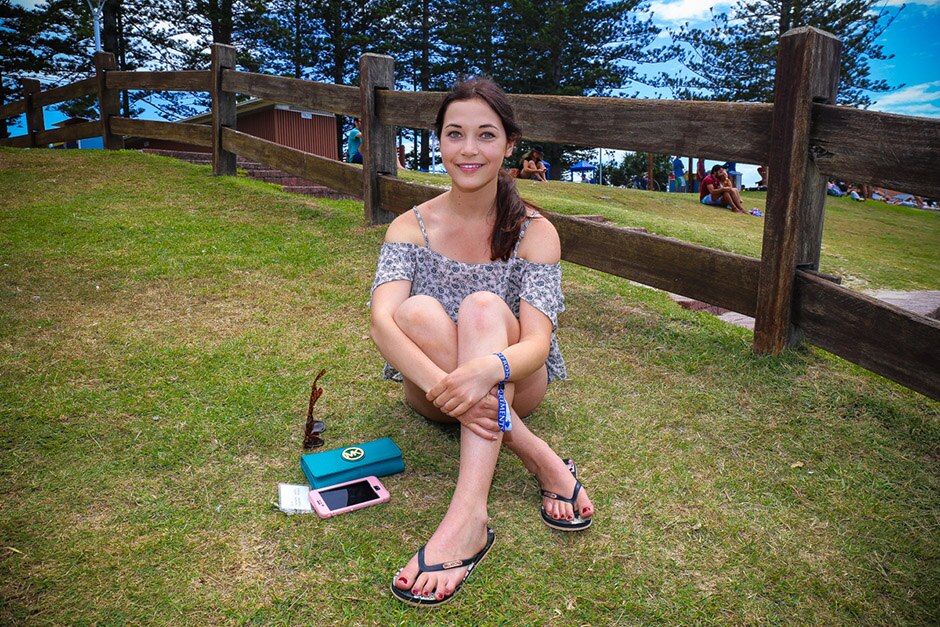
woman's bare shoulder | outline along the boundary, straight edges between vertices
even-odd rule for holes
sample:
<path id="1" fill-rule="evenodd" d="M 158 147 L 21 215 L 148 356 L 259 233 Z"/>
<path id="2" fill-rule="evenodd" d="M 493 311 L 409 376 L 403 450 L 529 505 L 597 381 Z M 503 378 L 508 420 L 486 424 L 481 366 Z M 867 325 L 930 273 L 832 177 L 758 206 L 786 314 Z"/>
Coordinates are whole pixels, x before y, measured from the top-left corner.
<path id="1" fill-rule="evenodd" d="M 392 221 L 387 230 L 385 237 L 385 243 L 411 243 L 424 246 L 424 238 L 416 215 L 414 211 L 410 210 L 401 214 Z"/>
<path id="2" fill-rule="evenodd" d="M 533 262 L 551 264 L 558 263 L 560 259 L 560 241 L 556 230 L 550 221 L 540 214 L 536 214 L 531 220 L 520 245 L 519 254 L 523 258 Z"/>

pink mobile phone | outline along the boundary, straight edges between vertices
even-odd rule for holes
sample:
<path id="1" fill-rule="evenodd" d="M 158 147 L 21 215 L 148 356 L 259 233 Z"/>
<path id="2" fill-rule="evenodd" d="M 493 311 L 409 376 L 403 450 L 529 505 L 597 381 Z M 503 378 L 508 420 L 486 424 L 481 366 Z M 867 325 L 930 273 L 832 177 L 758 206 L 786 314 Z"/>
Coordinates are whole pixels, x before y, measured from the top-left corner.
<path id="1" fill-rule="evenodd" d="M 374 504 L 388 502 L 390 498 L 390 494 L 377 477 L 372 476 L 318 489 L 310 490 L 309 499 L 316 513 L 322 518 L 327 518 L 343 513 L 360 509 Z"/>

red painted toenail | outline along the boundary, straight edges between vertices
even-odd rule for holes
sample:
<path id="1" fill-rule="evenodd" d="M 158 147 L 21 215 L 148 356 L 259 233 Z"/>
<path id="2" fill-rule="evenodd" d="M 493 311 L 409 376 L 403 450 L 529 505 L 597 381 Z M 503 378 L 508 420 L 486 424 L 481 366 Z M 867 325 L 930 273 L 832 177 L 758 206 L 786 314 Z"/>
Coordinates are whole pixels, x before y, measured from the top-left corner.
<path id="1" fill-rule="evenodd" d="M 436 596 L 436 597 L 438 600 L 442 600 L 444 597 L 445 596 L 441 593 L 437 593 Z"/>
<path id="2" fill-rule="evenodd" d="M 401 583 L 405 584 L 407 583 L 407 579 L 404 577 L 399 577 L 398 581 Z"/>
<path id="3" fill-rule="evenodd" d="M 419 592 L 416 588 L 412 590 L 412 594 L 415 595 L 419 595 Z"/>

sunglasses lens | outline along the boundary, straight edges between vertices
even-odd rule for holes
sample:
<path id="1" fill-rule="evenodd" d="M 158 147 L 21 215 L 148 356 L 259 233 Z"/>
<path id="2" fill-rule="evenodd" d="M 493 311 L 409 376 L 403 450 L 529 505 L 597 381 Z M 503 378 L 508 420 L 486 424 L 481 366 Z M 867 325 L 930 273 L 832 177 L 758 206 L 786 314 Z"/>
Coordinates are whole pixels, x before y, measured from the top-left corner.
<path id="1" fill-rule="evenodd" d="M 322 433 L 325 429 L 325 423 L 322 421 L 314 421 L 314 422 L 310 430 L 311 433 L 316 434 Z"/>
<path id="2" fill-rule="evenodd" d="M 314 435 L 307 440 L 304 445 L 305 449 L 317 448 L 324 445 L 324 440 L 318 436 Z"/>

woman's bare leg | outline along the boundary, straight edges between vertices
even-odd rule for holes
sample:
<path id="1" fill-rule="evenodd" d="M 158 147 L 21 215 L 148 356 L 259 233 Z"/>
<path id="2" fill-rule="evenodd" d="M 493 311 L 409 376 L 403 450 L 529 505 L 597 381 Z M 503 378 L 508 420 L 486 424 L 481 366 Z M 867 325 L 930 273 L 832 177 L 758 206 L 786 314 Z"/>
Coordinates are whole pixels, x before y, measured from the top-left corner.
<path id="1" fill-rule="evenodd" d="M 442 522 L 426 544 L 425 557 L 427 564 L 440 563 L 472 556 L 486 544 L 486 526 L 488 518 L 488 496 L 502 441 L 501 435 L 494 440 L 485 439 L 461 426 L 460 464 L 458 480 L 452 500 Z M 518 341 L 519 333 L 518 322 L 510 310 L 495 294 L 477 293 L 468 297 L 461 305 L 454 346 L 457 364 L 484 355 L 500 351 L 510 344 Z M 466 568 L 456 568 L 442 571 L 419 574 L 416 555 L 398 575 L 394 585 L 402 589 L 411 589 L 413 594 L 443 598 L 451 594 L 466 574 Z M 428 328 L 410 330 L 418 332 L 428 341 Z M 446 360 L 449 351 L 444 349 L 438 357 Z M 409 329 L 403 328 L 404 332 L 414 339 Z"/>
<path id="2" fill-rule="evenodd" d="M 456 327 L 436 300 L 429 297 L 412 297 L 401 306 L 395 317 L 400 327 L 442 370 L 451 371 L 460 363 L 481 356 L 501 351 L 519 340 L 519 322 L 502 300 L 494 294 L 481 292 L 470 295 L 462 304 Z M 488 441 L 461 426 L 460 468 L 456 489 L 445 517 L 426 545 L 425 560 L 430 564 L 465 558 L 474 554 L 485 546 L 488 496 L 503 436 Z M 518 385 L 506 385 L 507 400 L 513 406 L 514 428 L 506 442 L 522 459 L 527 468 L 537 476 L 544 487 L 563 495 L 572 493 L 574 481 L 561 459 L 519 419 L 514 402 L 527 414 L 534 410 L 544 395 L 547 384 L 547 373 L 543 367 Z M 441 598 L 451 595 L 466 573 L 466 568 L 419 574 L 416 555 L 397 575 L 395 586 L 423 596 L 432 595 Z M 406 399 L 415 409 L 432 420 L 455 420 L 443 414 L 426 399 L 422 390 L 406 379 L 405 383 Z M 571 518 L 572 508 L 568 505 L 545 498 L 546 512 L 558 518 Z M 577 503 L 586 516 L 594 512 L 585 494 Z"/>

